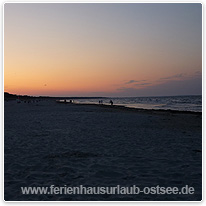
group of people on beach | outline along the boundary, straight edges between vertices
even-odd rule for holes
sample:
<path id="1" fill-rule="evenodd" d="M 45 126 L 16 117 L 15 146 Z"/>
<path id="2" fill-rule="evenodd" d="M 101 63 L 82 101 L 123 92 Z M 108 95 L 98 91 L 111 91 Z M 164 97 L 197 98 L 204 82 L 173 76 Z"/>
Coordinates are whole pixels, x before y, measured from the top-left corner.
<path id="1" fill-rule="evenodd" d="M 21 103 L 22 100 L 24 103 L 30 103 L 35 102 L 33 103 L 41 101 L 39 100 L 23 100 L 17 99 L 16 101 L 17 103 Z M 99 100 L 99 104 L 103 104 L 103 100 Z M 111 100 L 108 102 L 112 105 L 113 105 L 113 101 Z M 73 100 L 69 100 L 69 103 L 74 103 L 74 101 Z M 68 102 L 65 98 L 64 103 L 68 103 Z"/>
<path id="2" fill-rule="evenodd" d="M 16 102 L 19 103 L 23 102 L 24 103 L 36 103 L 40 101 L 41 100 L 29 100 L 31 99 L 24 100 L 16 99 Z"/>

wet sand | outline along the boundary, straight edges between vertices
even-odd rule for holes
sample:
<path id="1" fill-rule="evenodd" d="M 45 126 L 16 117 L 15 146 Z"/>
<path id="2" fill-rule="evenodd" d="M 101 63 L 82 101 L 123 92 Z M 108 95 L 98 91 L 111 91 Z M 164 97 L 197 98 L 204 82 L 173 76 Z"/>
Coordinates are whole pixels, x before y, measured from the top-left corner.
<path id="1" fill-rule="evenodd" d="M 134 109 L 118 106 L 74 104 L 63 104 L 50 100 L 45 101 L 26 103 L 17 103 L 13 101 L 5 102 L 4 119 L 4 147 L 5 157 L 4 155 L 5 200 L 23 200 L 70 201 L 93 200 L 100 201 L 122 201 L 126 200 L 139 201 L 177 201 L 202 200 L 202 113 L 186 112 L 161 111 Z M 186 185 L 194 187 L 195 191 L 194 195 L 70 195 L 22 195 L 20 187 L 29 186 L 77 186 L 81 185 L 90 186 L 128 186 L 135 185 L 141 187 L 150 187 L 158 185 L 166 187 L 182 187 Z"/>

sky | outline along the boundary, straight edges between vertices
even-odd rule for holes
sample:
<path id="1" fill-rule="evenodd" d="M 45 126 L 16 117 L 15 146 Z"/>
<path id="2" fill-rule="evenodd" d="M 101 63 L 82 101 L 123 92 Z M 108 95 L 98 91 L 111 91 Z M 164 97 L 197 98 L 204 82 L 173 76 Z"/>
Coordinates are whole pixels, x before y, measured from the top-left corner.
<path id="1" fill-rule="evenodd" d="M 202 95 L 202 5 L 198 3 L 140 3 L 98 3 L 94 4 L 88 3 L 5 3 L 4 8 L 4 91 L 14 94 L 22 94 L 38 96 L 42 95 L 51 96 L 108 96 L 112 97 L 155 96 L 188 95 Z"/>

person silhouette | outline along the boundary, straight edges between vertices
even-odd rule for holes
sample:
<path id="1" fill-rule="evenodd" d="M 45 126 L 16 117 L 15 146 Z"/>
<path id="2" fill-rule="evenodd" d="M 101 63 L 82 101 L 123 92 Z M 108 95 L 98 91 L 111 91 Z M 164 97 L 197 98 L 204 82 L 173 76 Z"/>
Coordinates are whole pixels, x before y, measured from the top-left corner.
<path id="1" fill-rule="evenodd" d="M 113 101 L 111 100 L 110 99 L 110 104 L 113 105 Z"/>

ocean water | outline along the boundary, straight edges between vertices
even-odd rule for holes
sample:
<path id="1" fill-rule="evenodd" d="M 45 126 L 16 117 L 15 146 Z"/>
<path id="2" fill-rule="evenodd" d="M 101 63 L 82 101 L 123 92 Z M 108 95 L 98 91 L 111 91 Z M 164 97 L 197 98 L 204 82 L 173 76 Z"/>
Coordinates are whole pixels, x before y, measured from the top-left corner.
<path id="1" fill-rule="evenodd" d="M 121 105 L 129 107 L 139 108 L 148 109 L 162 109 L 166 110 L 170 109 L 171 110 L 186 111 L 201 112 L 202 110 L 202 96 L 200 95 L 194 95 L 192 96 L 176 96 L 156 97 L 131 97 L 109 98 L 105 98 L 101 99 L 103 102 L 103 104 L 109 104 L 110 100 L 112 100 L 115 106 L 116 105 Z M 75 102 L 80 103 L 99 103 L 100 99 L 96 98 L 98 99 L 92 98 L 94 99 L 75 99 Z"/>

